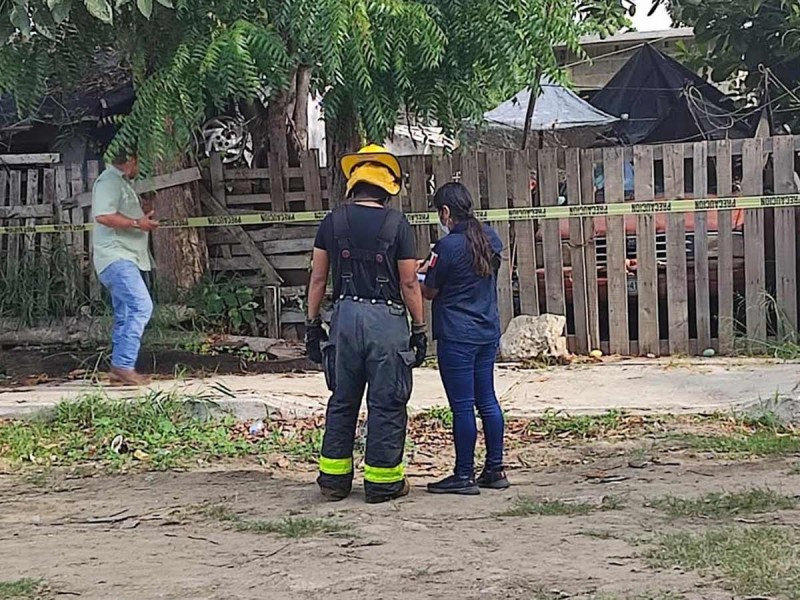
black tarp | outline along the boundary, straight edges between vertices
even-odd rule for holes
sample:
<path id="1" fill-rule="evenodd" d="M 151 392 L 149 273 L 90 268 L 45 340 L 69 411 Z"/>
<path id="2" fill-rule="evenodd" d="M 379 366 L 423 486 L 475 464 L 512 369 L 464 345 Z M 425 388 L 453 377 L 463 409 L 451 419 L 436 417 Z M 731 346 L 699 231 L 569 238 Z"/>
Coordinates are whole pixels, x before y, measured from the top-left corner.
<path id="1" fill-rule="evenodd" d="M 622 119 L 613 128 L 625 144 L 670 142 L 751 137 L 758 117 L 743 110 L 737 112 L 732 99 L 677 61 L 663 54 L 648 44 L 644 44 L 606 85 L 589 100 L 596 108 Z"/>

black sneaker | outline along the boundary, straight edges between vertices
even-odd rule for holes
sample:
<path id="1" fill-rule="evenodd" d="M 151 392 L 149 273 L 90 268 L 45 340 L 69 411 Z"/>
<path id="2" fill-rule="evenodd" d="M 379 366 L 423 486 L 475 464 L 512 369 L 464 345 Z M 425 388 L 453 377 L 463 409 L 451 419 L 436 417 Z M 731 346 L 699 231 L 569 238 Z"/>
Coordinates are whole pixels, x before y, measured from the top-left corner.
<path id="1" fill-rule="evenodd" d="M 453 475 L 441 481 L 427 485 L 427 492 L 436 494 L 479 495 L 480 491 L 473 477 L 466 478 Z"/>
<path id="2" fill-rule="evenodd" d="M 484 470 L 478 478 L 477 481 L 477 485 L 481 488 L 500 490 L 506 489 L 511 486 L 503 470 L 497 471 L 490 471 Z"/>

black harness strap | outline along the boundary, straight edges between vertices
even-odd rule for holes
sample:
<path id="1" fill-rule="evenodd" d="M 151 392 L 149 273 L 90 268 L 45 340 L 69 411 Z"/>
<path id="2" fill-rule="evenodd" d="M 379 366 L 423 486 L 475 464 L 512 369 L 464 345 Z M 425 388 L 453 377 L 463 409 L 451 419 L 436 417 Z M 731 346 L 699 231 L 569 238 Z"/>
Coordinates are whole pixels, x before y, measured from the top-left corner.
<path id="1" fill-rule="evenodd" d="M 378 238 L 378 247 L 374 257 L 377 264 L 376 278 L 378 286 L 378 292 L 385 301 L 389 302 L 385 289 L 389 282 L 388 248 L 395 242 L 402 218 L 402 213 L 391 209 L 386 209 L 386 214 Z"/>
<path id="2" fill-rule="evenodd" d="M 391 209 L 385 209 L 384 219 L 378 237 L 377 249 L 375 251 L 352 247 L 350 235 L 349 212 L 349 204 L 333 211 L 333 219 L 334 237 L 337 243 L 339 264 L 342 281 L 342 296 L 351 296 L 356 297 L 357 292 L 353 283 L 353 272 L 352 261 L 356 260 L 376 264 L 376 279 L 378 290 L 382 300 L 391 302 L 385 291 L 385 287 L 389 282 L 389 264 L 388 249 L 394 244 L 402 219 L 402 213 Z"/>
<path id="3" fill-rule="evenodd" d="M 352 256 L 352 252 L 350 240 L 350 228 L 348 214 L 350 205 L 346 205 L 334 211 L 333 216 L 334 237 L 338 247 L 338 260 L 343 284 L 342 289 L 342 295 L 355 295 L 356 293 L 353 284 Z"/>

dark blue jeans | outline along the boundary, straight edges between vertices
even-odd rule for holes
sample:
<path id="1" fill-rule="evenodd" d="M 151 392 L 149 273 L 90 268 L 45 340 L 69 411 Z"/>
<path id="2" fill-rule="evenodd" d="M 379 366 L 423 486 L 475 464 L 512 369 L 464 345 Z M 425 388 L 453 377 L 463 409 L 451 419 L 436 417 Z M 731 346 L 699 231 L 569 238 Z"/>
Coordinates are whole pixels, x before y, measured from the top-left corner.
<path id="1" fill-rule="evenodd" d="M 497 349 L 497 342 L 479 345 L 458 341 L 438 340 L 437 350 L 440 373 L 453 415 L 453 431 L 456 453 L 455 475 L 462 477 L 474 477 L 474 453 L 477 435 L 475 412 L 476 407 L 482 420 L 486 446 L 486 469 L 492 471 L 503 469 L 503 451 L 504 419 L 494 389 L 494 366 Z"/>

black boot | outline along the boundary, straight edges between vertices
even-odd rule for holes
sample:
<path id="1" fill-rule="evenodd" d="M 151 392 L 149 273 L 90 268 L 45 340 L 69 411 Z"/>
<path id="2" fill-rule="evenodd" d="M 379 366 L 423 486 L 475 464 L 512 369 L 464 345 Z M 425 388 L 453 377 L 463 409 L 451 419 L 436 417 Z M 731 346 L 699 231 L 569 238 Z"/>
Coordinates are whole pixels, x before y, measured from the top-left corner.
<path id="1" fill-rule="evenodd" d="M 402 486 L 397 491 L 386 494 L 365 493 L 365 500 L 367 504 L 378 504 L 404 497 L 408 495 L 410 491 L 410 485 L 407 479 L 403 479 Z"/>
<path id="2" fill-rule="evenodd" d="M 461 477 L 453 475 L 439 482 L 428 484 L 427 489 L 428 493 L 439 494 L 476 495 L 481 493 L 473 477 Z"/>
<path id="3" fill-rule="evenodd" d="M 327 487 L 320 485 L 319 488 L 321 493 L 325 499 L 331 502 L 337 502 L 343 500 L 349 496 L 351 489 L 347 488 L 335 488 Z"/>
<path id="4" fill-rule="evenodd" d="M 317 483 L 321 493 L 326 500 L 333 502 L 342 501 L 350 495 L 352 487 L 352 476 L 334 476 L 320 473 L 317 478 Z"/>
<path id="5" fill-rule="evenodd" d="M 494 471 L 488 471 L 485 468 L 477 480 L 477 485 L 481 488 L 500 490 L 510 488 L 510 483 L 507 478 L 504 470 Z"/>

